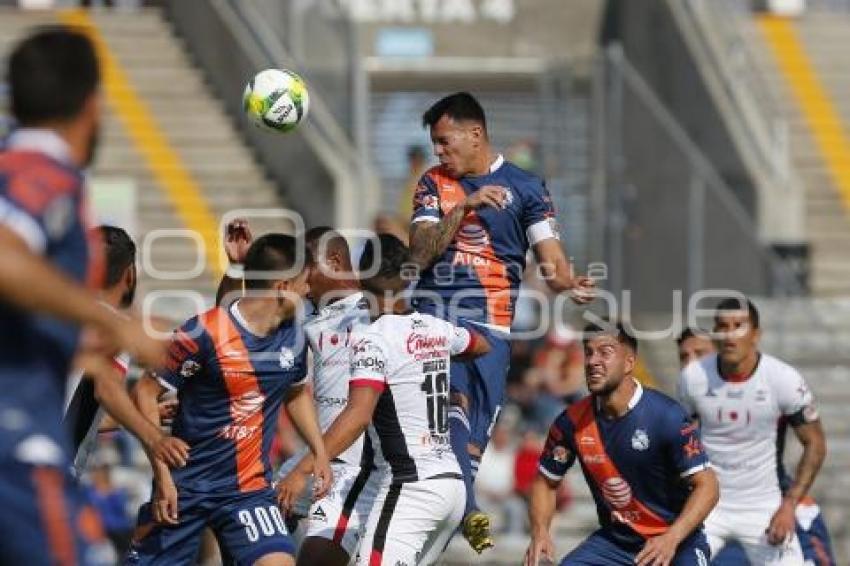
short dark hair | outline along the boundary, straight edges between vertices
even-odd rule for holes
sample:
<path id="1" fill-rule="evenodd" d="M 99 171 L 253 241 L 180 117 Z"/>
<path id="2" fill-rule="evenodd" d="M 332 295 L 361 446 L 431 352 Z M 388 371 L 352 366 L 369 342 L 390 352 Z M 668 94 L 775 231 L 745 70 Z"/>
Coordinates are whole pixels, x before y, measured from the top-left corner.
<path id="1" fill-rule="evenodd" d="M 685 327 L 680 333 L 676 339 L 677 345 L 681 345 L 685 341 L 693 337 L 710 338 L 703 330 L 699 329 L 695 329 L 691 327 Z"/>
<path id="2" fill-rule="evenodd" d="M 93 229 L 101 241 L 104 249 L 105 271 L 104 288 L 111 288 L 120 281 L 127 268 L 135 264 L 136 258 L 136 246 L 129 234 L 123 228 L 107 225 L 102 225 Z"/>
<path id="3" fill-rule="evenodd" d="M 584 327 L 583 334 L 583 340 L 585 343 L 590 339 L 599 335 L 609 335 L 614 337 L 622 344 L 628 347 L 637 355 L 638 349 L 638 341 L 625 327 L 620 321 L 610 321 L 606 319 L 599 323 L 593 322 L 589 323 Z"/>
<path id="4" fill-rule="evenodd" d="M 476 98 L 468 92 L 459 92 L 447 96 L 439 100 L 435 103 L 423 114 L 422 121 L 423 127 L 433 127 L 443 116 L 447 116 L 456 121 L 473 121 L 479 123 L 486 132 L 487 127 L 485 113 L 483 108 Z"/>
<path id="5" fill-rule="evenodd" d="M 716 307 L 715 318 L 715 324 L 722 311 L 741 311 L 746 310 L 753 328 L 760 329 L 760 315 L 758 310 L 751 300 L 745 297 L 729 297 L 720 301 Z"/>
<path id="6" fill-rule="evenodd" d="M 372 276 L 361 280 L 363 287 L 371 291 L 383 291 L 391 287 L 401 278 L 405 265 L 410 263 L 410 252 L 407 246 L 395 236 L 388 234 L 379 234 L 373 239 L 367 240 L 359 261 L 359 268 L 360 272 L 372 271 L 376 272 Z"/>
<path id="7" fill-rule="evenodd" d="M 17 45 L 9 57 L 8 77 L 11 113 L 21 126 L 37 125 L 47 121 L 72 119 L 80 113 L 89 97 L 96 92 L 100 81 L 100 73 L 95 50 L 91 41 L 84 33 L 59 26 L 50 26 L 41 28 Z"/>
<path id="8" fill-rule="evenodd" d="M 314 261 L 317 258 L 319 250 L 318 246 L 322 241 L 328 251 L 336 252 L 342 255 L 344 260 L 350 267 L 351 261 L 350 249 L 346 240 L 337 230 L 328 226 L 319 226 L 307 230 L 304 237 L 306 246 L 310 253 Z"/>
<path id="9" fill-rule="evenodd" d="M 244 263 L 245 276 L 245 288 L 254 290 L 268 288 L 272 285 L 273 280 L 262 278 L 251 278 L 251 272 L 280 272 L 292 269 L 297 261 L 297 241 L 295 237 L 289 235 L 270 233 L 257 238 L 251 245 L 247 251 Z"/>

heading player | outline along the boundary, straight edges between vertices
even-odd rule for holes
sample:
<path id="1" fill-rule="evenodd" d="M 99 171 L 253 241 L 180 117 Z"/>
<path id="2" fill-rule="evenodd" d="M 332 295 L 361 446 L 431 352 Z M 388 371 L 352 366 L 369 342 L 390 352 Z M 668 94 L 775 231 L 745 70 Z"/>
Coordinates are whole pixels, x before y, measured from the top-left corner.
<path id="1" fill-rule="evenodd" d="M 310 394 L 306 387 L 306 345 L 295 316 L 308 289 L 306 269 L 290 275 L 297 267 L 296 240 L 290 236 L 269 233 L 253 242 L 245 257 L 247 295 L 227 307 L 216 307 L 188 321 L 174 334 L 168 367 L 156 377 L 145 376 L 134 390 L 140 407 L 150 419 L 158 418 L 157 397 L 166 390 L 177 390 L 179 407 L 172 426 L 173 434 L 191 445 L 189 464 L 171 474 L 164 466 L 155 464 L 155 495 L 139 512 L 139 525 L 128 562 L 132 564 L 191 564 L 198 550 L 202 531 L 208 525 L 216 534 L 225 556 L 239 564 L 292 565 L 295 550 L 275 500 L 269 454 L 281 403 L 314 454 L 319 495 L 330 488 L 331 474 Z"/>
<path id="2" fill-rule="evenodd" d="M 359 327 L 369 323 L 369 312 L 353 268 L 348 244 L 342 235 L 328 227 L 317 227 L 306 231 L 305 240 L 312 263 L 308 280 L 309 296 L 318 311 L 305 322 L 304 331 L 313 354 L 312 391 L 321 429 L 325 433 L 347 403 L 350 371 L 349 354 L 352 333 Z M 362 436 L 332 461 L 334 488 L 318 500 L 312 501 L 312 489 L 305 474 L 290 474 L 305 454 L 306 450 L 289 458 L 278 472 L 278 489 L 283 500 L 290 493 L 300 494 L 289 511 L 287 518 L 296 522 L 306 517 L 308 524 L 298 555 L 298 564 L 310 564 L 320 555 L 325 566 L 345 566 L 357 552 L 381 476 L 376 471 L 371 444 L 366 434 Z M 253 239 L 247 219 L 237 219 L 226 226 L 225 249 L 231 265 L 244 263 L 244 251 Z M 240 281 L 225 277 L 219 289 L 219 301 L 239 295 Z"/>
<path id="3" fill-rule="evenodd" d="M 825 457 L 826 447 L 824 435 L 811 392 L 800 374 L 787 364 L 758 350 L 760 334 L 759 313 L 751 301 L 741 298 L 728 298 L 719 304 L 715 313 L 714 334 L 719 351 L 685 367 L 679 379 L 679 398 L 692 415 L 698 418 L 704 433 L 705 447 L 718 474 L 722 491 L 720 502 L 705 523 L 713 555 L 718 554 L 727 541 L 736 540 L 742 545 L 751 562 L 758 564 L 803 564 L 800 543 L 795 533 L 795 509 L 807 494 Z M 777 421 L 786 419 L 803 446 L 803 452 L 794 481 L 782 495 L 777 466 Z"/>
<path id="4" fill-rule="evenodd" d="M 576 303 L 586 303 L 592 299 L 593 282 L 588 278 L 575 275 L 561 245 L 552 200 L 541 179 L 506 161 L 490 147 L 484 110 L 472 94 L 456 93 L 440 100 L 423 114 L 423 125 L 428 127 L 439 165 L 424 173 L 416 190 L 410 236 L 412 258 L 423 272 L 417 287 L 416 309 L 465 325 L 474 324 L 476 330 L 486 336 L 492 347 L 490 353 L 470 363 L 452 365 L 450 426 L 452 445 L 463 472 L 467 491 L 467 505 L 462 532 L 478 553 L 491 545 L 489 518 L 477 510 L 472 483 L 491 431 L 503 403 L 510 356 L 509 336 L 516 296 L 530 247 L 546 276 L 546 283 L 555 293 L 570 292 Z M 456 304 L 451 313 L 446 306 Z"/>
<path id="5" fill-rule="evenodd" d="M 485 354 L 490 346 L 479 335 L 431 316 L 410 311 L 404 294 L 408 285 L 401 272 L 410 262 L 408 249 L 394 236 L 379 235 L 376 242 L 367 243 L 360 261 L 361 273 L 373 269 L 376 274 L 360 281 L 369 301 L 371 324 L 355 333 L 350 351 L 349 399 L 345 408 L 325 434 L 327 449 L 332 456 L 342 452 L 356 440 L 367 427 L 384 478 L 368 521 L 357 564 L 373 566 L 405 564 L 429 565 L 435 563 L 461 521 L 465 495 L 459 467 L 450 447 L 448 424 L 449 368 L 450 356 L 463 355 L 473 357 Z M 303 473 L 310 470 L 310 458 L 305 458 L 297 468 Z"/>
<path id="6" fill-rule="evenodd" d="M 557 487 L 570 467 L 578 460 L 594 498 L 601 527 L 562 560 L 561 565 L 683 565 L 706 566 L 710 554 L 701 524 L 718 500 L 718 483 L 701 445 L 698 429 L 681 406 L 672 399 L 657 391 L 643 388 L 634 376 L 638 343 L 620 324 L 606 323 L 600 326 L 590 324 L 584 330 L 585 374 L 590 395 L 569 407 L 552 424 L 540 461 L 539 473 L 533 484 L 529 510 L 532 538 L 525 560 L 525 566 L 536 566 L 542 557 L 554 560 L 554 546 L 549 532 L 555 509 Z"/>
<path id="7" fill-rule="evenodd" d="M 0 541 L 0 562 L 12 564 L 70 564 L 85 558 L 83 539 L 73 526 L 77 523 L 77 498 L 68 488 L 68 438 L 61 422 L 65 385 L 80 337 L 80 325 L 92 324 L 111 347 L 128 349 L 140 363 L 160 364 L 165 346 L 145 334 L 141 325 L 102 306 L 84 284 L 99 271 L 90 267 L 90 254 L 86 239 L 86 210 L 82 171 L 92 160 L 100 119 L 99 70 L 93 46 L 84 35 L 64 28 L 52 27 L 40 29 L 13 48 L 7 67 L 11 114 L 18 125 L 0 155 L 0 288 L 0 449 L 0 526 L 4 535 Z"/>

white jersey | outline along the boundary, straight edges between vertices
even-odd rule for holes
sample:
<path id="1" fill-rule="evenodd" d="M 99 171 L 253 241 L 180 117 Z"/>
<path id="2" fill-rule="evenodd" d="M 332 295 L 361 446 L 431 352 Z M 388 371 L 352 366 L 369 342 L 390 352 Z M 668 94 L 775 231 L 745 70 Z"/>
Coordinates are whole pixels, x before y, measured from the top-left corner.
<path id="1" fill-rule="evenodd" d="M 692 363 L 683 370 L 679 383 L 679 399 L 689 412 L 699 418 L 702 431 L 702 441 L 720 482 L 721 496 L 719 507 L 749 509 L 762 506 L 776 508 L 781 499 L 777 468 L 777 423 L 780 418 L 794 415 L 808 423 L 818 419 L 812 394 L 799 372 L 787 364 L 767 354 L 761 354 L 756 369 L 745 382 L 726 381 L 720 376 L 718 356 L 714 354 Z"/>
<path id="2" fill-rule="evenodd" d="M 450 356 L 464 352 L 471 346 L 472 337 L 468 331 L 426 314 L 414 313 L 402 315 L 385 314 L 357 334 L 351 350 L 351 386 L 370 386 L 382 391 L 369 428 L 378 465 L 392 474 L 391 481 L 397 483 L 460 475 L 460 469 L 450 446 L 448 421 Z"/>
<path id="3" fill-rule="evenodd" d="M 358 328 L 369 324 L 369 317 L 362 293 L 358 292 L 323 307 L 317 314 L 303 326 L 313 355 L 313 393 L 320 426 L 323 432 L 327 431 L 346 405 L 348 400 L 349 375 L 350 371 L 349 356 L 352 334 Z M 364 456 L 364 435 L 336 458 L 355 467 L 372 463 L 371 450 L 367 449 Z"/>

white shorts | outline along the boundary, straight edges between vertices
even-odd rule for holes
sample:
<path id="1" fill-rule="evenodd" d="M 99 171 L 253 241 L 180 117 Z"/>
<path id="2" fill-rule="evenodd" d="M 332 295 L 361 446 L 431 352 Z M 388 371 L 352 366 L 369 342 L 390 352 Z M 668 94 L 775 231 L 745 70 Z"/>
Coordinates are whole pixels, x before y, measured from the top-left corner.
<path id="1" fill-rule="evenodd" d="M 736 541 L 740 543 L 751 563 L 768 566 L 802 566 L 804 561 L 799 540 L 793 531 L 791 540 L 784 545 L 773 546 L 768 542 L 766 532 L 773 515 L 778 507 L 778 502 L 775 507 L 743 510 L 715 507 L 706 520 L 704 525 L 712 556 L 716 556 L 727 542 Z"/>
<path id="2" fill-rule="evenodd" d="M 368 519 L 366 532 L 357 561 L 358 566 L 394 565 L 401 564 L 423 566 L 435 564 L 462 520 L 466 496 L 463 480 L 454 478 L 442 478 L 390 485 L 386 482 L 382 486 Z"/>
<path id="3" fill-rule="evenodd" d="M 312 502 L 312 481 L 308 484 L 293 506 L 293 514 L 304 518 L 294 536 L 298 547 L 306 537 L 318 537 L 333 541 L 341 547 L 350 557 L 354 556 L 365 531 L 366 522 L 380 487 L 383 473 L 377 469 L 368 470 L 345 463 L 336 462 L 331 464 L 333 476 L 333 486 L 324 498 Z M 283 478 L 301 458 L 291 458 L 279 470 L 278 477 Z"/>

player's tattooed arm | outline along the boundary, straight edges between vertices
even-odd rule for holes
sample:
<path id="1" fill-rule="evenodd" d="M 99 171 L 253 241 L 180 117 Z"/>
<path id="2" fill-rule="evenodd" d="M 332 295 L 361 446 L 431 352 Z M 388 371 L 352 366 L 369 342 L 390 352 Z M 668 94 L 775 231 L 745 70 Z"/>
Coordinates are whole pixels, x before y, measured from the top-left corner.
<path id="1" fill-rule="evenodd" d="M 802 418 L 793 424 L 793 429 L 803 447 L 803 453 L 796 470 L 794 483 L 785 494 L 781 504 L 773 516 L 767 532 L 769 543 L 774 544 L 782 544 L 795 528 L 795 510 L 798 503 L 809 491 L 826 456 L 826 442 L 823 429 L 819 418 L 807 423 Z"/>
<path id="2" fill-rule="evenodd" d="M 456 234 L 464 217 L 467 212 L 463 206 L 457 206 L 438 222 L 416 222 L 411 225 L 410 232 L 410 240 L 411 260 L 422 269 L 426 269 L 431 266 L 438 257 L 446 250 Z"/>
<path id="3" fill-rule="evenodd" d="M 502 187 L 487 185 L 470 194 L 460 205 L 453 207 L 439 222 L 414 222 L 410 229 L 410 246 L 412 261 L 418 265 L 420 269 L 428 269 L 441 254 L 445 252 L 455 237 L 465 216 L 475 209 L 486 206 L 500 208 L 504 205 L 505 193 Z"/>
<path id="4" fill-rule="evenodd" d="M 635 558 L 635 563 L 639 566 L 650 566 L 656 564 L 671 564 L 679 544 L 693 532 L 705 519 L 714 507 L 719 499 L 719 483 L 713 470 L 706 468 L 687 477 L 691 491 L 680 514 L 664 534 L 649 539 Z"/>

